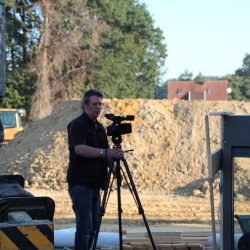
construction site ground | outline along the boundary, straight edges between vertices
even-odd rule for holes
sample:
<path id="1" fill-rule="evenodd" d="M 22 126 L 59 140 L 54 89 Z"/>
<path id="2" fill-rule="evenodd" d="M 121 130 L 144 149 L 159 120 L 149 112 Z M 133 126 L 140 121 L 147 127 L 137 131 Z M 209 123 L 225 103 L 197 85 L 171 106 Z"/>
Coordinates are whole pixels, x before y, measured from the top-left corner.
<path id="1" fill-rule="evenodd" d="M 201 244 L 206 241 L 207 237 L 212 235 L 211 230 L 211 215 L 209 198 L 200 198 L 187 196 L 165 195 L 156 195 L 139 193 L 140 200 L 143 206 L 149 227 L 155 237 L 160 235 L 161 245 L 167 249 L 165 244 L 171 244 L 168 242 L 181 242 L 179 233 L 186 234 L 194 239 L 193 242 L 201 242 Z M 138 214 L 138 210 L 134 200 L 129 190 L 122 190 L 122 222 L 123 232 L 129 244 L 139 244 L 141 250 L 146 248 L 142 248 L 145 244 L 150 245 L 148 237 L 142 237 L 147 231 L 142 216 Z M 49 196 L 54 199 L 56 204 L 54 220 L 54 225 L 56 230 L 71 228 L 75 227 L 74 215 L 72 210 L 70 198 L 67 191 L 52 191 L 37 189 L 27 189 L 37 196 Z M 100 231 L 109 232 L 119 232 L 117 213 L 117 193 L 114 189 L 108 201 L 108 205 L 102 222 Z M 250 213 L 250 204 L 242 201 L 237 203 L 237 211 L 243 213 Z M 218 207 L 219 203 L 218 196 L 216 193 L 215 206 L 215 211 L 216 221 L 218 221 Z M 219 227 L 217 224 L 217 231 L 219 234 Z M 189 241 L 185 241 L 184 245 Z"/>
<path id="2" fill-rule="evenodd" d="M 198 228 L 211 228 L 210 223 L 211 218 L 210 211 L 208 175 L 207 148 L 205 128 L 205 116 L 215 112 L 231 112 L 235 114 L 250 114 L 250 102 L 223 101 L 213 102 L 195 101 L 131 99 L 105 99 L 100 120 L 106 128 L 113 123 L 103 115 L 110 113 L 117 115 L 135 115 L 134 121 L 129 121 L 132 125 L 132 134 L 123 135 L 121 145 L 124 150 L 134 150 L 124 154 L 144 209 L 150 228 L 190 228 L 194 230 Z M 68 157 L 67 126 L 70 121 L 81 114 L 80 100 L 68 100 L 57 106 L 50 115 L 42 119 L 28 122 L 25 126 L 24 131 L 18 134 L 15 139 L 8 144 L 1 147 L 0 154 L 0 168 L 1 174 L 20 174 L 24 176 L 26 189 L 36 196 L 48 196 L 54 199 L 56 204 L 54 221 L 56 229 L 75 227 L 71 203 L 67 190 L 66 176 L 68 165 Z M 249 158 L 241 159 L 236 157 L 233 161 L 235 178 L 234 185 L 235 213 L 242 214 L 250 214 L 250 183 Z M 123 180 L 122 189 L 123 229 L 137 228 L 137 231 L 144 230 L 144 225 L 132 197 Z M 115 187 L 108 204 L 101 228 L 102 231 L 117 231 L 118 227 L 117 218 L 117 203 Z M 221 146 L 221 120 L 219 116 L 209 116 L 211 152 Z M 213 183 L 215 198 L 215 217 L 218 217 L 219 191 L 219 174 Z M 109 138 L 110 147 L 114 146 L 110 136 Z"/>

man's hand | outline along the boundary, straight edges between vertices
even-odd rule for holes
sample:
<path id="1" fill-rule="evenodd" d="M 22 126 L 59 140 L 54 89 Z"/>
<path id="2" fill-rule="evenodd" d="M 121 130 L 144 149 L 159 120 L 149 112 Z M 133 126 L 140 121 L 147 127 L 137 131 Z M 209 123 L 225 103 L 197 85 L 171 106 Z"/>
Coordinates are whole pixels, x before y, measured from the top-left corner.
<path id="1" fill-rule="evenodd" d="M 97 157 L 105 157 L 109 158 L 120 159 L 124 158 L 124 153 L 122 149 L 120 148 L 105 149 L 101 148 L 96 148 L 81 144 L 74 147 L 74 148 L 76 155 L 84 157 L 94 158 Z"/>
<path id="2" fill-rule="evenodd" d="M 120 148 L 114 148 L 112 149 L 107 149 L 107 157 L 109 158 L 120 159 L 124 158 L 124 153 L 122 149 Z"/>

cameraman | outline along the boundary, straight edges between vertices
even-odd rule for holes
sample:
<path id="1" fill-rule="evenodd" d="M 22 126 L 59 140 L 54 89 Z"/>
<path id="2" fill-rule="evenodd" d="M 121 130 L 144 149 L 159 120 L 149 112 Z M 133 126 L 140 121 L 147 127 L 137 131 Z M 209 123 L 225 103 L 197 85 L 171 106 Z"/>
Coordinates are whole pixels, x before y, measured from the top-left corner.
<path id="1" fill-rule="evenodd" d="M 103 125 L 96 120 L 100 114 L 102 107 L 102 101 L 103 97 L 102 93 L 92 88 L 83 95 L 82 102 L 83 113 L 78 117 L 71 121 L 68 126 L 69 161 L 69 164 L 67 174 L 67 180 L 69 189 L 69 193 L 71 198 L 76 219 L 75 250 L 86 250 L 91 248 L 97 224 L 100 207 L 100 189 L 104 189 L 105 187 L 107 176 L 107 159 L 110 158 L 120 159 L 124 157 L 123 151 L 119 148 L 108 149 L 108 142 L 106 133 Z"/>

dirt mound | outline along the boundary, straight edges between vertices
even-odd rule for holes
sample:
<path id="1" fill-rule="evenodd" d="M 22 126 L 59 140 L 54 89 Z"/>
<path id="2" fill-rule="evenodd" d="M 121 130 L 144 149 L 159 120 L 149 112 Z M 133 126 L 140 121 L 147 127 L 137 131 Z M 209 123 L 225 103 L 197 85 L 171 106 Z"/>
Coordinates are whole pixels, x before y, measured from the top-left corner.
<path id="1" fill-rule="evenodd" d="M 126 155 L 127 161 L 138 191 L 149 193 L 167 193 L 180 191 L 184 193 L 193 189 L 206 190 L 204 179 L 207 175 L 207 164 L 204 117 L 211 112 L 225 111 L 240 114 L 250 113 L 250 103 L 242 102 L 215 102 L 152 100 L 144 100 L 140 99 L 132 100 L 125 99 L 121 100 L 104 100 L 104 110 L 100 120 L 106 126 L 112 123 L 104 117 L 104 113 L 113 113 L 117 115 L 135 115 L 135 119 L 132 123 L 133 132 L 129 135 L 124 135 L 122 145 L 124 150 L 135 149 Z M 26 178 L 28 186 L 36 188 L 46 188 L 59 190 L 66 189 L 65 177 L 68 163 L 68 156 L 66 128 L 68 123 L 81 112 L 79 99 L 64 102 L 55 109 L 50 116 L 40 120 L 32 122 L 26 125 L 25 130 L 7 145 L 0 149 L 0 169 L 2 174 L 20 173 Z M 212 150 L 218 147 L 220 140 L 220 117 L 211 117 L 210 124 Z"/>

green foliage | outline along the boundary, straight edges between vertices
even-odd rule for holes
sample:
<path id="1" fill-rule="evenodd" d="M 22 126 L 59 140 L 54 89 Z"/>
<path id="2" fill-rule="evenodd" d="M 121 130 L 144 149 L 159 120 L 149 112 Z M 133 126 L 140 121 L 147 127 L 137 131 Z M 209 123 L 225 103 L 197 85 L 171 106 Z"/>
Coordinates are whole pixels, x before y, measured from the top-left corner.
<path id="1" fill-rule="evenodd" d="M 34 91 L 34 84 L 36 80 L 36 75 L 32 74 L 27 74 L 24 69 L 23 73 L 21 73 L 18 69 L 15 69 L 15 70 L 7 72 L 7 80 L 8 78 L 6 96 L 4 99 L 3 106 L 7 108 L 24 108 L 29 111 L 31 103 L 31 98 Z"/>
<path id="2" fill-rule="evenodd" d="M 246 79 L 240 76 L 236 75 L 229 75 L 225 76 L 225 79 L 228 80 L 229 86 L 232 90 L 232 92 L 230 95 L 230 99 L 232 100 L 245 101 L 250 99 L 250 79 Z"/>
<path id="3" fill-rule="evenodd" d="M 202 81 L 207 80 L 207 77 L 201 74 L 203 73 L 199 72 L 199 73 L 196 77 L 195 76 L 193 80 L 196 81 Z"/>
<path id="4" fill-rule="evenodd" d="M 16 9 L 16 5 L 15 0 L 7 0 L 5 4 L 5 6 L 13 9 Z"/>
<path id="5" fill-rule="evenodd" d="M 157 96 L 156 94 L 157 99 L 166 99 L 168 95 L 167 89 L 168 90 L 167 86 L 167 82 L 163 82 L 165 83 L 159 85 L 158 87 L 157 85 Z"/>
<path id="6" fill-rule="evenodd" d="M 191 81 L 193 77 L 193 73 L 186 70 L 178 77 L 178 81 Z"/>
<path id="7" fill-rule="evenodd" d="M 236 70 L 235 75 L 230 75 L 226 76 L 226 80 L 227 79 L 229 83 L 229 87 L 232 89 L 231 98 L 231 99 L 235 100 L 242 101 L 250 100 L 250 54 L 246 54 L 245 58 L 244 56 L 242 67 Z"/>
<path id="8" fill-rule="evenodd" d="M 7 68 L 7 96 L 2 104 L 7 107 L 23 107 L 29 111 L 32 97 L 37 81 L 36 67 L 30 68 L 31 62 L 42 59 L 37 55 L 44 50 L 38 46 L 39 41 L 42 41 L 44 16 L 49 13 L 50 21 L 48 29 L 50 37 L 50 42 L 47 48 L 49 52 L 48 80 L 51 87 L 51 94 L 56 104 L 60 101 L 55 98 L 75 97 L 85 90 L 91 88 L 99 88 L 107 98 L 166 98 L 167 83 L 159 84 L 159 80 L 167 53 L 166 46 L 163 42 L 163 32 L 155 26 L 151 16 L 144 5 L 135 0 L 81 0 L 60 2 L 49 0 L 51 8 L 48 13 L 43 13 L 42 5 L 45 1 L 37 0 L 6 0 L 7 34 L 6 44 Z M 204 76 L 200 73 L 193 78 L 193 73 L 186 71 L 179 76 L 177 80 L 194 80 L 198 81 L 224 79 L 228 80 L 232 92 L 230 96 L 231 100 L 250 100 L 250 54 L 246 54 L 241 68 L 237 69 L 234 75 L 228 75 L 222 78 L 215 76 Z M 58 54 L 62 55 L 54 63 L 53 60 Z M 36 2 L 36 6 L 31 5 Z"/>
<path id="9" fill-rule="evenodd" d="M 243 63 L 242 68 L 241 68 L 237 70 L 236 69 L 236 73 L 235 71 L 236 75 L 246 78 L 250 78 L 250 54 L 246 54 L 243 60 Z"/>
<path id="10" fill-rule="evenodd" d="M 163 37 L 160 29 L 154 28 L 152 19 L 143 5 L 136 4 L 134 1 L 126 1 L 118 0 L 114 1 L 108 0 L 101 0 L 97 1 L 89 1 L 89 4 L 105 24 L 102 29 L 99 46 L 96 49 L 98 56 L 97 66 L 95 70 L 95 78 L 93 84 L 103 91 L 106 97 L 129 98 L 155 98 L 156 85 L 159 81 L 160 74 L 160 70 L 166 56 L 166 46 L 162 43 Z"/>
<path id="11" fill-rule="evenodd" d="M 201 74 L 203 73 L 199 72 L 199 74 L 193 78 L 194 81 L 198 81 L 211 80 L 223 80 L 224 78 L 225 77 L 211 76 L 205 76 Z"/>
<path id="12" fill-rule="evenodd" d="M 29 55 L 31 52 L 32 47 L 34 43 L 34 36 L 31 36 L 33 23 L 31 17 L 27 15 L 25 8 L 22 1 L 16 0 L 8 0 L 6 3 L 6 20 L 7 24 L 6 51 L 6 61 L 7 65 L 6 70 L 7 77 L 6 96 L 4 99 L 3 106 L 10 108 L 18 108 L 22 107 L 29 111 L 31 103 L 31 97 L 33 93 L 35 84 L 36 78 L 35 74 L 29 72 L 26 66 L 29 59 Z M 30 6 L 30 2 L 26 0 L 26 4 Z"/>
<path id="13" fill-rule="evenodd" d="M 24 107 L 29 111 L 32 97 L 34 93 L 39 70 L 37 60 L 41 61 L 43 49 L 38 43 L 44 39 L 43 35 L 45 31 L 43 24 L 45 15 L 49 15 L 49 25 L 47 29 L 50 41 L 47 48 L 50 58 L 47 78 L 51 87 L 52 100 L 58 103 L 57 98 L 76 96 L 83 90 L 93 87 L 100 89 L 107 98 L 154 98 L 158 90 L 157 85 L 162 74 L 161 70 L 166 56 L 166 46 L 163 42 L 163 34 L 161 30 L 155 27 L 152 18 L 146 8 L 135 0 L 78 0 L 59 3 L 56 1 L 48 0 L 50 8 L 47 13 L 42 13 L 47 9 L 42 5 L 46 2 L 39 0 L 7 0 L 6 7 L 7 31 L 7 51 L 7 96 L 4 101 L 5 107 Z M 34 62 L 33 69 L 31 62 Z M 56 57 L 57 61 L 53 62 Z"/>

